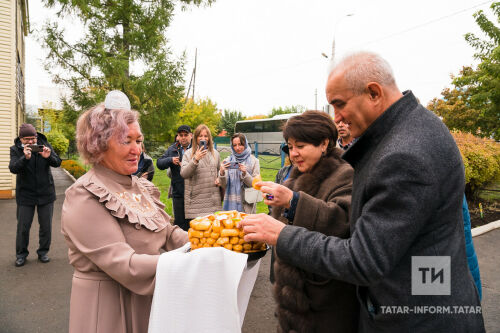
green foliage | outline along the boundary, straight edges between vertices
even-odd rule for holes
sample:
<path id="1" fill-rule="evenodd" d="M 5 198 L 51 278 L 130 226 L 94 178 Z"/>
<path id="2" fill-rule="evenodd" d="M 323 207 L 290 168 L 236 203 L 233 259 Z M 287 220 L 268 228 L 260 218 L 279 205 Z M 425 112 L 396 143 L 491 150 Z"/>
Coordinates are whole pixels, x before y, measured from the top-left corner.
<path id="1" fill-rule="evenodd" d="M 235 123 L 240 120 L 244 120 L 244 117 L 240 111 L 236 111 L 230 110 L 225 109 L 222 116 L 218 126 L 218 131 L 222 133 L 222 129 L 227 131 L 226 137 L 231 137 L 234 133 Z"/>
<path id="2" fill-rule="evenodd" d="M 132 107 L 141 113 L 141 126 L 148 139 L 158 141 L 165 141 L 174 115 L 182 108 L 181 98 L 183 94 L 184 58 L 174 59 L 168 47 L 165 32 L 172 20 L 175 2 L 171 0 L 154 0 L 148 1 L 128 0 L 106 1 L 102 0 L 88 1 L 42 0 L 47 7 L 57 7 L 59 11 L 56 17 L 44 25 L 40 37 L 41 42 L 48 51 L 48 55 L 45 61 L 45 68 L 52 74 L 54 82 L 67 86 L 72 92 L 71 97 L 66 103 L 67 110 L 81 112 L 103 101 L 107 92 L 114 89 L 121 90 L 129 97 Z M 76 18 L 84 25 L 83 35 L 75 41 L 75 36 L 61 28 L 58 20 L 69 15 Z M 182 5 L 195 4 L 193 5 L 211 4 L 214 0 L 180 0 Z M 73 116 L 65 114 L 74 127 L 75 121 Z M 132 72 L 131 68 L 142 68 Z"/>
<path id="3" fill-rule="evenodd" d="M 46 134 L 47 139 L 54 149 L 57 154 L 61 155 L 67 152 L 69 143 L 69 141 L 61 132 L 56 130 L 53 130 Z"/>
<path id="4" fill-rule="evenodd" d="M 174 122 L 175 126 L 171 127 L 170 134 L 173 139 L 175 135 L 178 127 L 183 124 L 189 125 L 194 130 L 198 125 L 203 124 L 207 125 L 210 130 L 213 137 L 217 135 L 218 131 L 217 129 L 221 119 L 221 115 L 217 108 L 217 105 L 208 98 L 202 99 L 195 101 L 193 99 L 189 98 L 182 110 L 178 114 L 176 122 Z"/>
<path id="5" fill-rule="evenodd" d="M 76 161 L 72 160 L 65 160 L 61 162 L 61 167 L 65 169 L 72 175 L 77 179 L 86 173 L 85 169 L 79 164 Z"/>
<path id="6" fill-rule="evenodd" d="M 476 22 L 487 37 L 485 41 L 470 33 L 466 34 L 465 39 L 477 52 L 474 56 L 482 62 L 475 68 L 465 67 L 461 70 L 458 76 L 453 78 L 453 84 L 460 90 L 468 92 L 464 101 L 471 112 L 477 114 L 475 126 L 476 126 L 478 135 L 486 137 L 493 137 L 498 140 L 500 139 L 500 28 L 493 22 L 488 19 L 482 10 L 474 14 Z M 496 17 L 497 22 L 500 22 L 500 2 L 494 2 L 490 7 Z M 467 130 L 465 126 L 462 130 Z"/>
<path id="7" fill-rule="evenodd" d="M 269 118 L 271 118 L 275 116 L 276 115 L 285 114 L 296 113 L 300 113 L 304 112 L 306 108 L 304 106 L 298 105 L 294 105 L 296 106 L 290 106 L 274 108 L 271 111 L 269 115 Z"/>
<path id="8" fill-rule="evenodd" d="M 500 179 L 500 144 L 493 140 L 474 136 L 469 133 L 465 133 L 453 130 L 452 134 L 461 153 L 465 168 L 466 186 L 466 194 L 469 199 L 476 199 L 481 188 L 485 185 L 493 181 Z"/>

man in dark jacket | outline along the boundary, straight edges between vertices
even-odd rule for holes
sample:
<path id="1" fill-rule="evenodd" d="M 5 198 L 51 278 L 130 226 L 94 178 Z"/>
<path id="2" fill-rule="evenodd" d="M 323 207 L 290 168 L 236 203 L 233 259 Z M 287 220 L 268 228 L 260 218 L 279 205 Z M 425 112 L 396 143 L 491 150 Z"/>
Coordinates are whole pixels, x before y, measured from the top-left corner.
<path id="1" fill-rule="evenodd" d="M 484 324 L 477 289 L 467 266 L 462 217 L 462 200 L 465 183 L 464 168 L 459 151 L 449 131 L 439 118 L 420 105 L 411 91 L 401 93 L 397 87 L 390 67 L 386 61 L 374 53 L 356 53 L 342 60 L 333 70 L 328 79 L 326 93 L 328 99 L 335 109 L 335 121 L 349 124 L 352 136 L 359 138 L 342 157 L 354 167 L 354 175 L 351 214 L 351 237 L 344 239 L 325 235 L 292 225 L 284 225 L 266 215 L 251 216 L 242 221 L 247 241 L 260 240 L 276 246 L 277 256 L 283 261 L 313 273 L 355 284 L 360 307 L 358 332 L 484 332 Z M 290 201 L 291 210 L 306 210 L 299 197 Z M 267 192 L 272 188 L 263 181 L 261 191 Z M 283 200 L 278 193 L 272 193 L 276 200 Z"/>
<path id="2" fill-rule="evenodd" d="M 191 147 L 192 133 L 190 127 L 187 125 L 181 125 L 178 129 L 176 142 L 169 147 L 162 157 L 157 160 L 157 167 L 161 170 L 170 168 L 171 174 L 171 180 L 172 196 L 174 216 L 174 224 L 177 225 L 186 231 L 189 229 L 189 219 L 185 219 L 184 202 L 184 180 L 180 174 L 182 158 L 185 152 Z"/>
<path id="3" fill-rule="evenodd" d="M 39 247 L 37 251 L 39 261 L 46 263 L 50 261 L 48 254 L 51 242 L 51 227 L 54 203 L 56 199 L 54 181 L 49 167 L 60 167 L 61 160 L 43 134 L 37 133 L 33 125 L 24 123 L 20 126 L 19 137 L 15 139 L 14 145 L 10 147 L 10 159 L 9 168 L 11 172 L 17 175 L 16 180 L 17 225 L 16 248 L 16 257 L 15 266 L 19 267 L 24 265 L 28 254 L 29 236 L 36 206 L 40 225 L 39 234 Z"/>

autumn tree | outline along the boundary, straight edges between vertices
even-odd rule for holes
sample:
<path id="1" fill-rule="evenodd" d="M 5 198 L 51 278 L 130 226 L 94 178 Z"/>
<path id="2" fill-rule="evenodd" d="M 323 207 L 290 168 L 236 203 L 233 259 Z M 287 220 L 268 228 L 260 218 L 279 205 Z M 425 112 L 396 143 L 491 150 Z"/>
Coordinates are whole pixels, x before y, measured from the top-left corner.
<path id="1" fill-rule="evenodd" d="M 465 39 L 476 51 L 475 58 L 481 61 L 476 68 L 464 67 L 457 76 L 453 78 L 454 90 L 443 90 L 443 102 L 435 103 L 440 109 L 437 113 L 443 116 L 443 120 L 449 127 L 466 131 L 485 137 L 494 137 L 496 141 L 500 139 L 500 28 L 486 16 L 484 12 L 480 10 L 474 14 L 475 21 L 486 36 L 484 40 L 471 33 L 465 34 Z M 490 7 L 498 22 L 500 22 L 500 2 L 494 2 Z M 454 102 L 449 102 L 446 98 L 451 98 Z"/>
<path id="2" fill-rule="evenodd" d="M 443 121 L 450 130 L 459 130 L 475 134 L 477 135 L 479 129 L 478 120 L 480 116 L 480 112 L 477 110 L 472 108 L 469 103 L 470 95 L 470 91 L 467 89 L 460 90 L 455 88 L 451 89 L 447 88 L 441 92 L 442 98 L 434 98 L 426 107 L 442 118 Z"/>
<path id="3" fill-rule="evenodd" d="M 44 24 L 39 38 L 48 52 L 44 67 L 52 74 L 54 82 L 68 87 L 72 90 L 71 98 L 65 102 L 65 112 L 79 112 L 103 101 L 106 93 L 111 90 L 116 89 L 123 91 L 129 98 L 133 108 L 141 112 L 141 124 L 147 139 L 161 141 L 166 140 L 172 115 L 180 111 L 182 105 L 184 66 L 184 56 L 176 60 L 167 46 L 165 31 L 171 23 L 176 2 L 172 0 L 153 0 L 149 1 L 129 0 L 101 0 L 89 1 L 43 0 L 44 5 L 58 10 L 56 17 Z M 83 28 L 83 34 L 74 41 L 74 31 L 65 31 L 60 23 L 68 16 L 79 20 Z M 177 2 L 184 6 L 191 4 L 195 5 L 210 4 L 215 0 L 181 0 Z M 66 114 L 65 119 L 77 118 Z"/>
<path id="4" fill-rule="evenodd" d="M 172 138 L 173 138 L 178 127 L 183 124 L 188 125 L 194 130 L 199 124 L 205 124 L 210 130 L 213 137 L 218 134 L 218 128 L 221 118 L 221 114 L 217 108 L 217 104 L 207 98 L 195 100 L 189 98 L 182 109 L 176 117 L 176 122 L 174 122 L 175 126 L 172 127 L 169 132 Z"/>
<path id="5" fill-rule="evenodd" d="M 231 110 L 225 109 L 222 114 L 220 122 L 218 126 L 218 131 L 222 133 L 222 129 L 227 131 L 226 137 L 230 137 L 234 134 L 234 130 L 236 122 L 244 119 L 244 117 L 240 111 Z"/>

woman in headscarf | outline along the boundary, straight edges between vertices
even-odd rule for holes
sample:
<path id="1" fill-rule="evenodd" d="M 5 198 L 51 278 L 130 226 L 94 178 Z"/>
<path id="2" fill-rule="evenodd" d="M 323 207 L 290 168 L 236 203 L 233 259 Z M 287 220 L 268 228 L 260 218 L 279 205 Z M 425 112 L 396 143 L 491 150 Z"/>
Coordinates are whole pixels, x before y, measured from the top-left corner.
<path id="1" fill-rule="evenodd" d="M 240 133 L 235 133 L 231 138 L 231 149 L 232 153 L 229 158 L 223 161 L 219 173 L 219 178 L 221 186 L 225 187 L 225 192 L 223 210 L 235 210 L 247 213 L 255 213 L 257 199 L 260 199 L 260 194 L 255 193 L 251 190 L 244 191 L 247 189 L 251 189 L 253 178 L 260 174 L 260 167 L 259 160 L 253 156 L 245 136 Z"/>

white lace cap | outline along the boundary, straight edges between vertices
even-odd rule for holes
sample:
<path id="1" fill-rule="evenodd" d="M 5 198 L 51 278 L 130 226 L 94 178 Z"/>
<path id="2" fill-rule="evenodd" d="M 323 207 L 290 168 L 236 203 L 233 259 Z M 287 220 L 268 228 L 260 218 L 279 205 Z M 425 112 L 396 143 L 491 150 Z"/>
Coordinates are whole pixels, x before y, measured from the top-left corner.
<path id="1" fill-rule="evenodd" d="M 118 90 L 114 90 L 109 92 L 106 96 L 104 103 L 105 104 L 105 108 L 110 109 L 124 109 L 129 110 L 131 109 L 131 105 L 129 100 L 127 96 L 122 92 Z"/>

